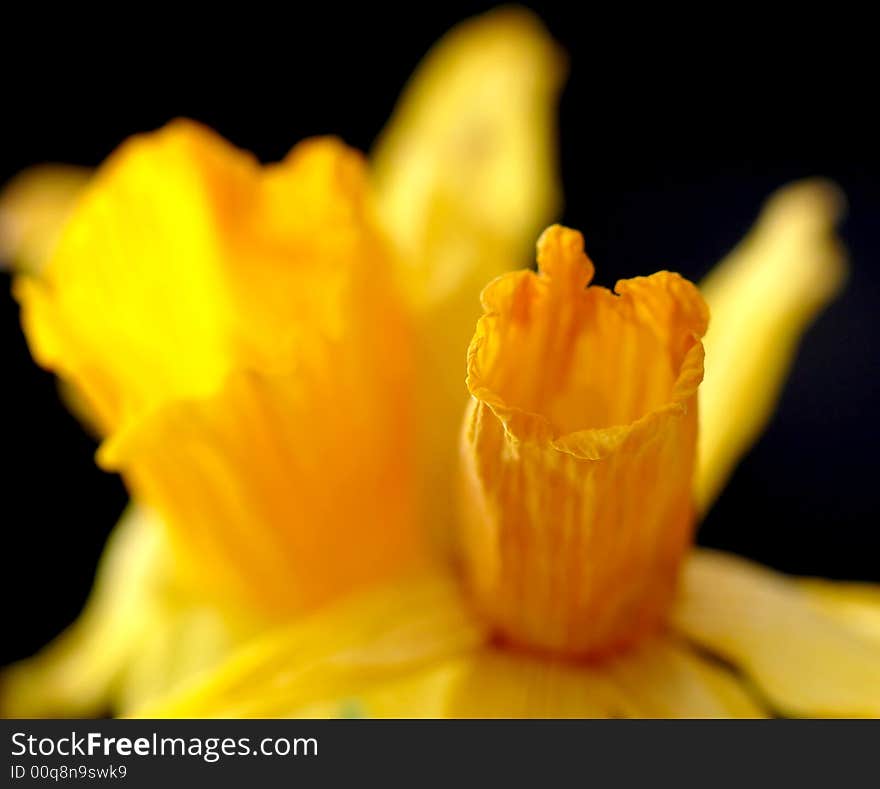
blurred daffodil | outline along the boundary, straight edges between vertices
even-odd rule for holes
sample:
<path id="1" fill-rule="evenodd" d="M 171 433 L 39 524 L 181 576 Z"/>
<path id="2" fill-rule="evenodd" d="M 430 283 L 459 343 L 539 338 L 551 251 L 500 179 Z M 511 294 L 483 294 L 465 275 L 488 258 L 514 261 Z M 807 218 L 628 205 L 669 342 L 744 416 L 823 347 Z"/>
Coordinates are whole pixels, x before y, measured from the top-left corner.
<path id="1" fill-rule="evenodd" d="M 137 502 L 114 536 L 85 616 L 56 644 L 3 676 L 3 703 L 12 714 L 92 711 L 106 704 L 154 715 L 639 716 L 880 715 L 880 608 L 874 588 L 790 579 L 737 558 L 692 547 L 695 523 L 766 423 L 804 327 L 839 287 L 845 268 L 833 231 L 840 205 L 835 189 L 818 181 L 793 185 L 772 197 L 751 234 L 711 275 L 702 290 L 668 271 L 618 283 L 615 293 L 589 285 L 593 271 L 577 232 L 553 225 L 538 242 L 538 271 L 504 273 L 557 205 L 552 152 L 552 108 L 561 69 L 556 49 L 530 15 L 506 11 L 469 23 L 439 46 L 413 81 L 377 151 L 372 175 L 359 155 L 333 139 L 302 142 L 281 164 L 263 168 L 206 130 L 186 121 L 129 142 L 103 166 L 78 200 L 48 265 L 16 280 L 26 333 L 37 360 L 60 373 L 103 436 L 98 462 L 122 473 Z M 457 391 L 470 333 L 466 390 Z M 474 335 L 477 289 L 488 282 Z"/>
<path id="2" fill-rule="evenodd" d="M 59 373 L 66 401 L 103 438 L 97 458 L 103 468 L 121 472 L 135 500 L 108 544 L 90 601 L 80 620 L 42 653 L 9 669 L 0 681 L 0 708 L 12 715 L 79 714 L 131 709 L 209 666 L 235 643 L 356 589 L 431 562 L 443 530 L 428 523 L 438 501 L 450 501 L 453 478 L 433 471 L 454 467 L 457 429 L 467 395 L 460 372 L 461 349 L 478 314 L 479 287 L 523 255 L 559 205 L 555 157 L 555 111 L 565 60 L 538 20 L 523 10 L 502 9 L 460 25 L 435 47 L 412 79 L 368 166 L 360 154 L 329 138 L 302 143 L 280 164 L 264 167 L 197 124 L 183 121 L 125 143 L 89 181 L 82 170 L 43 167 L 21 174 L 0 198 L 0 257 L 13 263 L 25 330 L 36 360 Z"/>

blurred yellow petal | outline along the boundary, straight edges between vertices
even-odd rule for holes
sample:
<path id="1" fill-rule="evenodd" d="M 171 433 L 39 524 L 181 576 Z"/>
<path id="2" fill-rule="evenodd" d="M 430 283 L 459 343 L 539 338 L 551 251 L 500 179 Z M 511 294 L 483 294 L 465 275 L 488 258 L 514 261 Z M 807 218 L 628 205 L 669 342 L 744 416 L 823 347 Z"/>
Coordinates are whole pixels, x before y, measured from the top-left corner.
<path id="1" fill-rule="evenodd" d="M 66 222 L 92 173 L 88 168 L 65 165 L 38 165 L 25 170 L 9 181 L 0 194 L 0 267 L 5 266 L 16 272 L 38 276 L 52 256 Z M 70 382 L 60 381 L 58 390 L 64 402 L 91 433 L 98 433 L 88 403 Z"/>
<path id="2" fill-rule="evenodd" d="M 363 295 L 384 303 L 393 300 L 391 289 L 381 290 L 392 271 L 370 220 L 365 168 L 361 156 L 332 139 L 310 141 L 297 146 L 283 163 L 261 168 L 252 156 L 233 147 L 209 130 L 189 121 L 176 121 L 156 133 L 132 138 L 108 159 L 86 189 L 50 263 L 41 278 L 22 277 L 16 280 L 29 341 L 39 362 L 67 373 L 100 408 L 109 432 L 171 400 L 204 396 L 215 391 L 231 371 L 246 367 L 260 370 L 293 367 L 304 340 L 339 337 L 350 317 L 345 310 L 355 288 L 375 278 L 377 284 Z"/>
<path id="3" fill-rule="evenodd" d="M 819 607 L 822 612 L 854 630 L 863 636 L 880 643 L 880 585 L 865 583 L 831 581 L 809 578 L 800 582 L 811 602 Z"/>
<path id="4" fill-rule="evenodd" d="M 110 539 L 98 570 L 94 588 L 85 609 L 77 621 L 61 636 L 35 657 L 10 667 L 2 676 L 2 712 L 6 717 L 98 714 L 108 707 L 120 676 L 134 644 L 140 641 L 152 606 L 149 598 L 153 575 L 158 564 L 160 530 L 142 510 L 130 509 L 123 517 Z"/>
<path id="5" fill-rule="evenodd" d="M 644 718 L 761 717 L 762 712 L 728 672 L 697 657 L 685 648 L 664 639 L 651 639 L 630 653 L 595 665 L 559 662 L 497 650 L 485 650 L 472 660 L 454 688 L 445 713 L 451 717 L 555 718 L 613 717 Z"/>
<path id="6" fill-rule="evenodd" d="M 412 284 L 427 303 L 440 300 L 474 274 L 481 283 L 515 264 L 560 205 L 556 148 L 556 105 L 564 71 L 564 58 L 538 19 L 524 9 L 497 10 L 459 25 L 435 46 L 414 74 L 374 151 L 374 175 L 386 224 L 417 273 Z M 476 301 L 478 290 L 471 289 L 470 296 Z"/>
<path id="7" fill-rule="evenodd" d="M 313 718 L 434 719 L 451 717 L 448 713 L 450 699 L 456 686 L 478 652 L 474 651 L 429 663 L 413 671 L 407 671 L 375 684 L 358 688 L 355 694 L 331 697 L 296 708 L 294 715 L 298 718 Z"/>
<path id="8" fill-rule="evenodd" d="M 315 706 L 339 699 L 340 706 L 336 714 L 344 714 L 347 700 L 354 700 L 370 689 L 472 650 L 485 641 L 485 632 L 464 602 L 454 581 L 446 577 L 426 576 L 415 581 L 407 581 L 359 595 L 271 633 L 244 648 L 205 681 L 158 704 L 149 705 L 139 713 L 148 717 L 294 717 Z"/>
<path id="9" fill-rule="evenodd" d="M 133 507 L 126 512 L 111 537 L 99 567 L 95 585 L 84 611 L 72 626 L 36 656 L 13 665 L 0 674 L 0 711 L 4 716 L 25 717 L 93 715 L 128 709 L 159 693 L 165 693 L 215 663 L 247 630 L 228 617 L 221 619 L 217 611 L 200 603 L 195 592 L 179 588 L 158 522 L 149 512 Z"/>
<path id="10" fill-rule="evenodd" d="M 38 274 L 53 252 L 65 222 L 91 174 L 89 169 L 67 165 L 38 165 L 25 170 L 10 181 L 0 194 L 0 263 L 16 270 Z"/>
<path id="11" fill-rule="evenodd" d="M 517 642 L 554 651 L 591 655 L 617 650 L 660 624 L 671 601 L 681 558 L 690 543 L 693 528 L 692 479 L 696 447 L 696 392 L 702 376 L 703 350 L 700 342 L 708 316 L 696 287 L 669 271 L 617 283 L 616 293 L 588 285 L 594 273 L 579 233 L 555 225 L 545 232 L 538 244 L 539 275 L 526 270 L 498 277 L 483 292 L 484 311 L 468 353 L 468 386 L 473 398 L 463 434 L 463 549 L 472 588 L 483 612 L 505 636 Z"/>
<path id="12" fill-rule="evenodd" d="M 776 709 L 787 715 L 809 716 L 880 717 L 880 643 L 826 614 L 811 601 L 809 593 L 794 580 L 737 557 L 708 550 L 695 551 L 683 570 L 681 594 L 673 613 L 673 625 L 693 641 L 733 664 L 749 676 Z"/>
<path id="13" fill-rule="evenodd" d="M 411 79 L 388 126 L 379 139 L 372 159 L 381 215 L 400 255 L 407 292 L 418 313 L 418 355 L 422 496 L 425 520 L 432 521 L 436 532 L 448 531 L 451 512 L 442 504 L 452 498 L 456 438 L 466 398 L 463 355 L 479 312 L 479 291 L 494 276 L 525 264 L 540 230 L 555 218 L 561 203 L 556 146 L 556 108 L 565 68 L 563 56 L 538 19 L 523 9 L 507 8 L 493 11 L 459 25 L 434 47 Z"/>
<path id="14" fill-rule="evenodd" d="M 689 649 L 668 639 L 652 639 L 626 655 L 599 663 L 557 661 L 493 647 L 488 647 L 448 659 L 346 698 L 309 705 L 297 711 L 300 717 L 436 718 L 641 718 L 764 717 L 765 713 L 729 670 L 693 654 Z"/>
<path id="15" fill-rule="evenodd" d="M 234 176 L 246 181 L 246 170 L 257 166 L 248 159 L 239 162 L 225 144 L 205 128 L 179 122 L 155 134 L 132 138 L 106 161 L 83 194 L 50 263 L 40 279 L 20 278 L 15 282 L 26 333 L 36 360 L 73 380 L 95 406 L 108 433 L 169 398 L 210 392 L 226 370 L 224 319 L 232 305 L 223 303 L 217 234 L 225 196 L 211 187 L 210 176 L 229 184 L 228 193 L 237 193 Z"/>
<path id="16" fill-rule="evenodd" d="M 129 140 L 96 174 L 71 218 L 52 261 L 40 278 L 20 278 L 15 284 L 34 357 L 69 380 L 85 395 L 105 436 L 98 460 L 108 469 L 121 471 L 135 497 L 158 510 L 180 555 L 187 558 L 194 582 L 231 604 L 241 600 L 266 613 L 284 615 L 308 608 L 370 581 L 382 579 L 421 559 L 421 544 L 411 511 L 410 330 L 394 287 L 390 256 L 372 216 L 365 162 L 360 155 L 331 138 L 300 143 L 282 163 L 261 168 L 253 158 L 195 123 L 177 122 L 156 133 Z"/>
<path id="17" fill-rule="evenodd" d="M 700 285 L 713 317 L 705 339 L 706 371 L 700 397 L 700 437 L 696 493 L 700 512 L 707 511 L 742 456 L 758 438 L 772 414 L 801 338 L 815 317 L 840 288 L 846 273 L 844 250 L 834 231 L 843 209 L 843 196 L 831 183 L 811 179 L 782 188 L 769 199 L 751 233 Z"/>

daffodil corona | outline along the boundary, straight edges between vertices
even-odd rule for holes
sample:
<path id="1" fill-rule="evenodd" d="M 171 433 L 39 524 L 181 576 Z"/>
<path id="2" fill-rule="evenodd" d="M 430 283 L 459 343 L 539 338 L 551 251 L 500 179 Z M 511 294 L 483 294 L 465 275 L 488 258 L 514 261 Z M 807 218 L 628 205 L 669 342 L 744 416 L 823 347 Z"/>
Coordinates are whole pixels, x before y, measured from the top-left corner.
<path id="1" fill-rule="evenodd" d="M 703 377 L 703 338 L 709 313 L 695 285 L 668 271 L 618 283 L 615 293 L 589 284 L 594 272 L 578 232 L 552 226 L 538 242 L 539 275 L 523 271 L 499 277 L 483 291 L 484 314 L 468 353 L 468 386 L 473 398 L 465 423 L 462 525 L 464 553 L 476 601 L 503 635 L 524 646 L 569 655 L 595 656 L 621 649 L 661 624 L 671 603 L 682 558 L 692 538 L 695 517 L 692 490 L 697 444 L 697 388 Z"/>
<path id="2" fill-rule="evenodd" d="M 790 579 L 730 556 L 693 547 L 695 524 L 767 420 L 803 329 L 843 281 L 843 256 L 832 231 L 841 203 L 834 187 L 815 181 L 792 185 L 774 196 L 753 231 L 701 288 L 668 271 L 619 282 L 614 292 L 590 285 L 593 273 L 579 232 L 553 225 L 539 237 L 538 272 L 514 270 L 557 205 L 551 115 L 563 59 L 537 22 L 524 11 L 500 11 L 467 24 L 439 45 L 411 85 L 371 164 L 337 140 L 304 141 L 280 164 L 263 167 L 200 125 L 182 121 L 124 144 L 62 211 L 55 198 L 67 188 L 47 181 L 1 203 L 7 227 L 40 227 L 39 214 L 69 217 L 58 240 L 16 242 L 28 264 L 14 285 L 36 360 L 59 373 L 74 405 L 102 435 L 99 463 L 121 472 L 136 501 L 111 542 L 91 602 L 80 622 L 44 653 L 4 674 L 0 703 L 12 715 L 97 711 L 108 702 L 127 714 L 206 716 L 340 715 L 352 709 L 375 716 L 647 716 L 880 715 L 880 603 L 876 589 Z"/>

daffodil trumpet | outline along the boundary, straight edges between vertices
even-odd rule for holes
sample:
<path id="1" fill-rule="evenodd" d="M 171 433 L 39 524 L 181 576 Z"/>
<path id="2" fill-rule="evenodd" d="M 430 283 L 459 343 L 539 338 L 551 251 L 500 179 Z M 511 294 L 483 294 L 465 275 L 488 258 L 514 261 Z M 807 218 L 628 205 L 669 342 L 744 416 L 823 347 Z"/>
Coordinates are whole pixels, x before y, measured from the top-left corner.
<path id="1" fill-rule="evenodd" d="M 111 702 L 120 713 L 191 717 L 362 715 L 402 717 L 719 717 L 880 715 L 880 605 L 876 588 L 791 579 L 733 556 L 694 547 L 694 530 L 738 460 L 766 425 L 803 330 L 843 283 L 845 258 L 833 231 L 842 203 L 834 186 L 815 180 L 788 186 L 770 199 L 755 228 L 699 288 L 668 270 L 598 288 L 579 232 L 552 224 L 538 240 L 538 271 L 514 270 L 558 205 L 551 126 L 562 58 L 534 17 L 506 9 L 467 23 L 438 45 L 409 87 L 371 162 L 335 139 L 305 140 L 281 163 L 264 167 L 198 124 L 182 121 L 125 143 L 79 193 L 46 265 L 32 265 L 15 280 L 27 337 L 37 362 L 57 372 L 102 438 L 98 463 L 122 474 L 136 501 L 108 550 L 91 603 L 80 622 L 44 653 L 5 672 L 0 699 L 8 714 L 83 714 Z"/>

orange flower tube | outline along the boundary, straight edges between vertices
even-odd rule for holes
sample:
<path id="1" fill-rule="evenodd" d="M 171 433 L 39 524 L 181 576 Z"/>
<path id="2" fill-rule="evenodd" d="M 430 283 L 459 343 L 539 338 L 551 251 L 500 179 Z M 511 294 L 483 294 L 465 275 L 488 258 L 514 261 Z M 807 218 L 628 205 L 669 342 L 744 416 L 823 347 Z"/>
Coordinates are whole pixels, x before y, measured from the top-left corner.
<path id="1" fill-rule="evenodd" d="M 538 244 L 539 275 L 525 270 L 498 277 L 482 292 L 484 311 L 468 353 L 468 387 L 472 397 L 463 435 L 463 557 L 475 600 L 503 638 L 530 648 L 572 655 L 596 655 L 616 651 L 662 623 L 672 600 L 681 559 L 691 542 L 695 518 L 692 494 L 697 432 L 697 389 L 703 377 L 703 337 L 709 313 L 695 286 L 669 271 L 619 282 L 615 292 L 589 285 L 594 272 L 578 232 L 555 226 L 545 231 Z"/>

